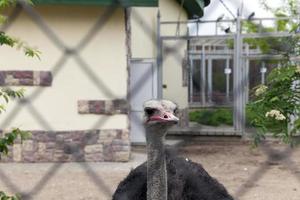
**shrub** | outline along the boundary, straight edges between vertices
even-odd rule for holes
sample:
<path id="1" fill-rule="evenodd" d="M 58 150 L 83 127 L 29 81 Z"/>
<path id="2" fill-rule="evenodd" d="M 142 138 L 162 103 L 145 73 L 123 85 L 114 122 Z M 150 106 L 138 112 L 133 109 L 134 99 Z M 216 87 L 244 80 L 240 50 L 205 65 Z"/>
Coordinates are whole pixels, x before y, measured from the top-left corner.
<path id="1" fill-rule="evenodd" d="M 204 109 L 190 112 L 189 115 L 189 120 L 193 122 L 196 122 L 200 124 L 214 126 L 218 126 L 222 124 L 228 125 L 231 126 L 233 125 L 233 113 L 232 109 L 222 108 L 221 108 L 213 110 L 214 109 Z M 255 127 L 255 123 L 252 122 L 254 121 L 256 115 L 247 105 L 246 110 L 246 126 L 249 127 Z"/>
<path id="2" fill-rule="evenodd" d="M 189 117 L 190 121 L 196 122 L 200 124 L 214 126 L 220 126 L 221 124 L 232 125 L 233 125 L 233 119 L 232 110 L 230 109 L 223 108 L 214 110 L 210 109 L 206 109 L 193 111 L 189 113 Z"/>
<path id="3" fill-rule="evenodd" d="M 300 76 L 300 67 L 292 64 L 287 64 L 280 68 L 276 68 L 271 71 L 267 78 L 266 86 L 259 86 L 255 88 L 254 97 L 254 101 L 250 102 L 248 105 L 249 110 L 253 113 L 253 118 L 251 122 L 257 129 L 258 131 L 255 136 L 255 143 L 257 143 L 264 138 L 267 133 L 271 133 L 275 138 L 281 138 L 285 142 L 293 145 L 296 141 L 292 139 L 300 128 L 300 120 L 299 116 L 300 110 L 300 82 L 299 84 Z M 299 117 L 293 122 L 293 117 Z"/>

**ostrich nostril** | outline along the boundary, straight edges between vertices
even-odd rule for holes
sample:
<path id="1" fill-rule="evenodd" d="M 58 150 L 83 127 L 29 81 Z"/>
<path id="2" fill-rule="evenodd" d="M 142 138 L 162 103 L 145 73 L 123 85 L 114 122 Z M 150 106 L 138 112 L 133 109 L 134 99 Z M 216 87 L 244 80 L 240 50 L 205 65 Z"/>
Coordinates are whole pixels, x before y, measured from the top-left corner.
<path id="1" fill-rule="evenodd" d="M 164 115 L 164 118 L 167 119 L 169 117 L 166 115 Z"/>

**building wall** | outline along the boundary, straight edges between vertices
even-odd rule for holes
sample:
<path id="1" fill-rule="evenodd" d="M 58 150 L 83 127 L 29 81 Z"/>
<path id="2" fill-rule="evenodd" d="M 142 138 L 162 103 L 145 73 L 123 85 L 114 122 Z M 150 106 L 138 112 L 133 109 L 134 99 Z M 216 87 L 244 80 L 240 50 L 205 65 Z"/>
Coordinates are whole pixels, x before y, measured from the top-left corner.
<path id="1" fill-rule="evenodd" d="M 159 8 L 132 8 L 132 58 L 157 58 L 157 52 L 156 43 L 157 17 L 158 9 L 160 10 L 161 16 L 161 21 L 177 21 L 179 16 L 182 21 L 187 21 L 187 16 L 185 12 L 175 0 L 159 0 Z M 182 108 L 186 108 L 188 105 L 188 90 L 186 86 L 183 86 L 183 77 L 182 62 L 184 58 L 184 51 L 187 45 L 186 41 L 172 41 L 170 42 L 164 42 L 164 47 L 174 47 L 176 53 L 170 53 L 170 55 L 163 54 L 163 84 L 167 86 L 163 91 L 163 97 L 174 101 Z M 163 35 L 175 35 L 176 31 L 176 24 L 171 26 L 163 26 L 161 29 Z M 186 31 L 186 27 L 182 26 L 180 27 L 181 33 Z"/>
<path id="2" fill-rule="evenodd" d="M 42 52 L 40 59 L 24 57 L 23 53 L 11 48 L 0 47 L 0 74 L 5 80 L 1 85 L 15 85 L 17 89 L 23 86 L 26 90 L 25 96 L 29 99 L 29 104 L 21 104 L 14 101 L 8 105 L 6 113 L 0 115 L 0 126 L 3 130 L 13 127 L 18 127 L 24 130 L 32 130 L 35 134 L 38 129 L 43 131 L 33 135 L 32 142 L 37 144 L 41 143 L 38 134 L 49 134 L 59 132 L 67 137 L 60 137 L 61 142 L 66 142 L 69 146 L 80 145 L 79 151 L 84 153 L 85 145 L 96 145 L 94 153 L 103 152 L 107 154 L 90 160 L 129 160 L 128 122 L 126 111 L 121 113 L 115 100 L 126 100 L 127 92 L 127 67 L 125 39 L 126 35 L 125 31 L 124 10 L 120 8 L 110 11 L 111 15 L 99 25 L 99 29 L 82 47 L 76 48 L 102 15 L 106 13 L 107 7 L 87 6 L 38 6 L 36 8 L 42 19 L 51 29 L 63 44 L 55 45 L 46 35 L 46 31 L 42 29 L 24 12 L 12 23 L 7 32 L 11 35 L 25 41 Z M 85 132 L 100 133 L 96 143 L 79 144 L 73 137 L 84 137 Z M 66 161 L 71 159 L 64 158 L 65 150 L 63 146 L 57 146 L 50 152 L 61 158 L 54 161 Z M 16 161 L 22 161 L 22 147 L 15 147 Z M 77 54 L 65 53 L 64 47 L 76 50 Z M 37 84 L 43 79 L 47 79 L 49 83 L 43 86 Z M 43 72 L 51 73 L 50 77 L 42 77 Z M 45 139 L 44 146 L 52 142 Z M 89 103 L 92 99 L 96 101 Z M 31 77 L 31 73 L 36 75 Z"/>
<path id="3" fill-rule="evenodd" d="M 5 47 L 0 47 L 0 86 L 9 86 L 15 88 L 26 88 L 26 101 L 18 102 L 11 102 L 7 107 L 7 111 L 0 116 L 0 129 L 4 132 L 12 127 L 16 127 L 33 132 L 32 137 L 22 144 L 18 141 L 11 149 L 9 156 L 4 161 L 28 162 L 75 161 L 125 161 L 129 160 L 130 146 L 128 124 L 128 117 L 127 86 L 128 80 L 126 36 L 125 27 L 124 9 L 120 8 L 109 10 L 111 8 L 96 6 L 62 6 L 36 6 L 35 9 L 41 17 L 37 21 L 42 20 L 53 32 L 56 37 L 51 37 L 51 32 L 42 28 L 27 14 L 23 11 L 9 27 L 6 32 L 15 37 L 21 39 L 42 52 L 41 59 L 25 57 L 23 53 L 11 48 Z M 132 28 L 132 58 L 156 58 L 156 19 L 158 8 L 133 8 L 131 20 Z M 177 47 L 178 51 L 175 60 L 173 55 L 164 58 L 163 74 L 164 84 L 168 86 L 164 90 L 164 98 L 170 99 L 178 103 L 181 109 L 187 107 L 187 88 L 182 86 L 182 74 L 181 63 L 186 45 L 186 41 L 184 44 Z M 181 8 L 175 0 L 161 0 L 160 4 L 161 20 L 177 21 Z M 175 28 L 163 29 L 163 34 L 175 34 Z M 186 14 L 182 10 L 181 19 L 186 20 Z M 99 27 L 94 32 L 90 32 L 95 25 Z M 83 39 L 90 33 L 87 40 Z"/>

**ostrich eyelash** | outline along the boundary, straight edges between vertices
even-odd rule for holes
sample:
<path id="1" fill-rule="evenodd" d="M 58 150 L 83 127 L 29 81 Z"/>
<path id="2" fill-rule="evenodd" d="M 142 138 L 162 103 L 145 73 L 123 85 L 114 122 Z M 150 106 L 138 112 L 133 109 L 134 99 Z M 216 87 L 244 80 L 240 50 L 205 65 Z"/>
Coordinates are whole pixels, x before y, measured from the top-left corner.
<path id="1" fill-rule="evenodd" d="M 145 113 L 149 116 L 153 115 L 156 111 L 156 109 L 152 108 L 145 108 Z"/>
<path id="2" fill-rule="evenodd" d="M 174 112 L 174 113 L 176 116 L 179 112 L 178 108 L 175 108 L 173 112 Z"/>

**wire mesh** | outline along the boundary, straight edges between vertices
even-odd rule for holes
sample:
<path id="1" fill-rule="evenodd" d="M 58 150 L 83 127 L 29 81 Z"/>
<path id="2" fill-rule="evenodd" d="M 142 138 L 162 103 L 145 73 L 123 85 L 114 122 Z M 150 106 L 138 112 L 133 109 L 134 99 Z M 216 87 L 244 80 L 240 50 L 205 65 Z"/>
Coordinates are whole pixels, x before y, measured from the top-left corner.
<path id="1" fill-rule="evenodd" d="M 92 40 L 103 28 L 106 23 L 113 15 L 117 8 L 115 7 L 107 7 L 105 12 L 100 16 L 96 22 L 74 48 L 68 47 L 64 42 L 47 24 L 42 17 L 34 8 L 22 1 L 18 1 L 17 5 L 12 11 L 7 23 L 1 28 L 4 31 L 8 30 L 13 23 L 19 16 L 22 10 L 26 12 L 32 20 L 52 43 L 60 50 L 62 54 L 51 69 L 53 76 L 57 76 L 62 70 L 70 57 L 74 58 L 83 73 L 86 77 L 92 81 L 95 86 L 108 97 L 113 97 L 115 96 L 106 83 L 102 80 L 95 76 L 95 73 L 80 54 L 81 50 L 85 48 Z M 288 148 L 282 151 L 274 150 L 268 143 L 261 144 L 263 151 L 267 156 L 267 159 L 253 174 L 249 176 L 248 180 L 238 188 L 234 194 L 236 199 L 242 199 L 245 194 L 252 190 L 247 185 L 255 183 L 264 178 L 264 175 L 270 170 L 268 163 L 276 161 L 281 163 L 286 166 L 297 179 L 300 185 L 300 174 L 292 172 L 299 171 L 297 164 L 292 159 L 294 149 Z M 5 119 L 0 125 L 1 129 L 5 129 L 19 113 L 22 107 L 26 106 L 30 111 L 31 116 L 43 127 L 47 130 L 55 130 L 47 119 L 47 116 L 34 107 L 34 101 L 40 97 L 44 90 L 43 88 L 37 88 L 32 94 L 21 101 Z M 46 189 L 47 185 L 64 164 L 60 163 L 54 163 L 50 168 L 32 188 L 31 190 L 25 193 L 15 184 L 10 179 L 1 169 L 0 172 L 0 177 L 4 182 L 8 188 L 16 193 L 20 193 L 23 199 L 34 199 L 34 196 Z M 78 163 L 96 187 L 103 191 L 106 199 L 110 199 L 113 192 L 108 186 L 105 180 L 96 173 L 89 163 L 82 162 Z M 164 61 L 170 56 L 177 61 L 178 65 L 182 64 L 181 56 L 178 50 L 187 44 L 185 41 L 179 40 L 173 46 L 164 45 L 162 51 Z M 155 31 L 145 23 L 139 23 L 145 34 L 156 46 L 156 41 L 153 37 Z M 137 85 L 130 92 L 131 96 L 134 96 L 136 92 L 140 90 L 143 83 L 149 77 L 150 71 L 148 71 L 140 77 Z M 143 22 L 143 18 L 136 12 L 132 11 L 132 20 Z M 99 119 L 91 128 L 93 129 L 105 123 L 105 119 Z M 135 117 L 133 120 L 141 124 L 141 119 Z M 76 151 L 74 151 L 72 156 L 76 157 Z M 241 83 L 240 87 L 244 87 L 245 83 Z M 236 88 L 238 92 L 242 88 Z M 238 115 L 242 115 L 240 112 Z"/>

